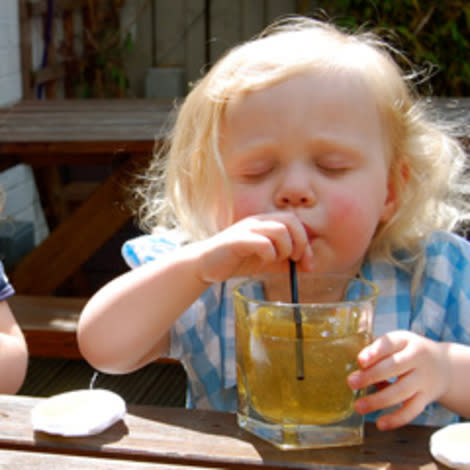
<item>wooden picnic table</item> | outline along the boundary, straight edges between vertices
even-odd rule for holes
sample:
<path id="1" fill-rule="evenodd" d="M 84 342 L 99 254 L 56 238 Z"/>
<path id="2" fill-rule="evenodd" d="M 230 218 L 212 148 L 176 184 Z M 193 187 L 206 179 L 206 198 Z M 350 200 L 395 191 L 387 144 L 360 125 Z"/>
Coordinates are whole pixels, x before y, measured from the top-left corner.
<path id="1" fill-rule="evenodd" d="M 365 441 L 362 445 L 339 448 L 282 451 L 239 428 L 233 413 L 131 405 L 124 419 L 98 435 L 78 438 L 66 438 L 32 431 L 30 417 L 32 408 L 45 399 L 22 396 L 0 395 L 0 468 L 14 468 L 2 464 L 13 461 L 13 452 L 17 453 L 14 458 L 27 463 L 19 468 L 33 468 L 34 461 L 46 468 L 48 462 L 56 462 L 56 468 L 64 468 L 68 458 L 75 466 L 83 462 L 83 468 L 112 468 L 104 465 L 109 461 L 115 462 L 116 468 L 145 469 L 144 463 L 153 463 L 155 468 L 192 468 L 273 469 L 278 468 L 301 469 L 378 469 L 391 468 L 398 470 L 425 468 L 429 470 L 445 468 L 432 459 L 429 450 L 429 439 L 435 428 L 416 426 L 407 426 L 393 431 L 381 432 L 371 423 L 366 425 Z"/>
<path id="2" fill-rule="evenodd" d="M 10 277 L 18 293 L 38 295 L 50 295 L 101 246 L 129 220 L 130 214 L 122 205 L 121 186 L 131 173 L 148 161 L 156 144 L 161 143 L 165 138 L 174 107 L 172 100 L 137 99 L 22 101 L 0 108 L 0 170 L 19 163 L 29 164 L 44 177 L 41 197 L 43 204 L 50 205 L 60 212 L 62 189 L 56 170 L 62 165 L 73 166 L 112 164 L 113 170 L 111 175 L 91 193 L 78 209 L 65 215 L 46 240 L 21 261 Z"/>

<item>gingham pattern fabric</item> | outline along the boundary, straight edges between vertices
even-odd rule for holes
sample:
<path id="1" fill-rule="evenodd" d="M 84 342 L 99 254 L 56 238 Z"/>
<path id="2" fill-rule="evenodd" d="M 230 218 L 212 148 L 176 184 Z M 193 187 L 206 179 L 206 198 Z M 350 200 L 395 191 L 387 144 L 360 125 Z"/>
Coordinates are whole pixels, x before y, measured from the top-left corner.
<path id="1" fill-rule="evenodd" d="M 15 292 L 6 275 L 4 271 L 4 267 L 2 262 L 0 260 L 0 301 L 4 300 L 13 295 Z"/>
<path id="2" fill-rule="evenodd" d="M 415 295 L 411 297 L 411 275 L 403 270 L 384 262 L 366 262 L 362 268 L 363 277 L 377 284 L 380 292 L 377 304 L 374 332 L 376 336 L 398 329 L 410 330 L 434 340 L 456 342 L 470 345 L 470 253 L 470 243 L 455 235 L 436 231 L 426 243 L 426 257 L 423 276 Z M 224 283 L 212 285 L 179 319 L 172 328 L 170 356 L 182 362 L 188 375 L 187 407 L 197 408 L 235 411 L 237 406 L 236 389 L 234 325 L 232 289 L 242 279 L 232 279 Z M 123 247 L 123 257 L 132 268 L 157 258 L 162 253 L 177 247 L 178 243 L 166 237 L 147 235 L 126 242 Z M 431 404 L 412 424 L 443 425 L 459 420 L 457 416 L 438 404 Z M 367 419 L 374 420 L 378 414 L 370 414 Z"/>

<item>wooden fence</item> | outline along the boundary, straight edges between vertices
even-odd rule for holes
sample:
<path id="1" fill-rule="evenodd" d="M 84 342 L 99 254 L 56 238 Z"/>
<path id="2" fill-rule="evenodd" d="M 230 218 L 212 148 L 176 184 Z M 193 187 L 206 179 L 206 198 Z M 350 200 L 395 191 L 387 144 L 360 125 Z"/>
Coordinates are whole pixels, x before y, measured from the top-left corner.
<path id="1" fill-rule="evenodd" d="M 114 75 L 122 72 L 116 62 L 116 53 L 121 54 L 122 64 L 130 85 L 128 93 L 136 97 L 146 96 L 146 78 L 151 70 L 172 68 L 180 71 L 185 85 L 182 92 L 186 91 L 186 84 L 198 79 L 202 72 L 228 48 L 255 35 L 276 18 L 284 15 L 313 9 L 315 2 L 294 0 L 112 0 L 19 0 L 24 98 L 45 97 L 72 97 L 78 93 L 73 83 L 83 71 L 85 62 L 91 57 L 105 63 L 102 68 L 114 67 Z M 104 29 L 112 30 L 115 26 L 108 21 L 116 11 L 120 11 L 115 39 L 103 38 Z M 109 44 L 117 38 L 116 44 Z M 102 86 L 109 86 L 109 81 Z"/>

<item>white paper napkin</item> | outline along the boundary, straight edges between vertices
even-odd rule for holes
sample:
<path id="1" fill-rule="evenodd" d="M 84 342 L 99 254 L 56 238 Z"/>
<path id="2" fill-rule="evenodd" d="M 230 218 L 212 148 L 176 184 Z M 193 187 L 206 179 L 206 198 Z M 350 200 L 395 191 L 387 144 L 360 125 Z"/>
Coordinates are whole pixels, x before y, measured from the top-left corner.
<path id="1" fill-rule="evenodd" d="M 53 396 L 43 401 L 33 408 L 31 415 L 33 430 L 70 437 L 75 436 L 84 436 L 98 434 L 124 417 L 126 412 L 126 405 L 122 397 L 111 391 L 102 389 L 83 389 L 64 393 Z"/>

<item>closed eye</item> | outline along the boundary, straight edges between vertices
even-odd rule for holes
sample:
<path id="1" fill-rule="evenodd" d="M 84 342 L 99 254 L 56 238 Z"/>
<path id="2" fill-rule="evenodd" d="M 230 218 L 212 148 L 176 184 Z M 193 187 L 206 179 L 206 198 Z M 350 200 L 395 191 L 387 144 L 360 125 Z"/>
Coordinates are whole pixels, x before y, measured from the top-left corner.
<path id="1" fill-rule="evenodd" d="M 261 160 L 257 161 L 251 161 L 248 165 L 244 166 L 239 169 L 239 177 L 243 180 L 247 182 L 256 182 L 263 179 L 269 175 L 275 170 L 276 166 L 272 161 L 268 160 Z"/>
<path id="2" fill-rule="evenodd" d="M 265 170 L 261 172 L 250 172 L 244 173 L 240 175 L 241 179 L 247 182 L 257 182 L 263 179 L 269 175 L 272 171 L 273 170 Z"/>
<path id="3" fill-rule="evenodd" d="M 315 165 L 322 171 L 326 173 L 337 174 L 341 174 L 349 171 L 353 169 L 358 165 L 354 158 L 346 155 L 333 153 L 334 154 L 321 155 L 323 156 L 315 158 Z"/>

